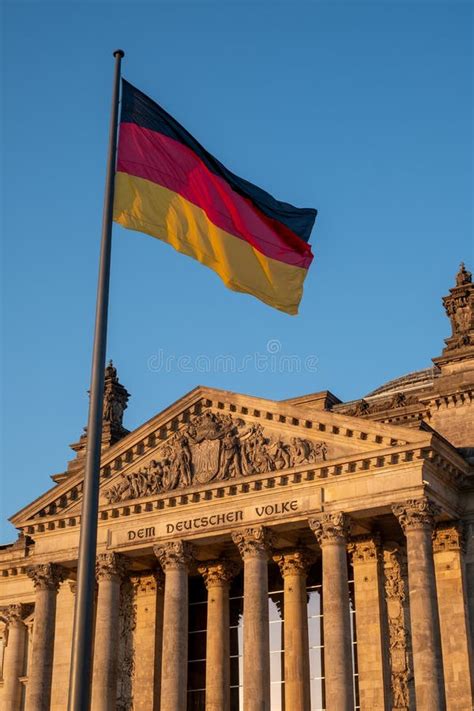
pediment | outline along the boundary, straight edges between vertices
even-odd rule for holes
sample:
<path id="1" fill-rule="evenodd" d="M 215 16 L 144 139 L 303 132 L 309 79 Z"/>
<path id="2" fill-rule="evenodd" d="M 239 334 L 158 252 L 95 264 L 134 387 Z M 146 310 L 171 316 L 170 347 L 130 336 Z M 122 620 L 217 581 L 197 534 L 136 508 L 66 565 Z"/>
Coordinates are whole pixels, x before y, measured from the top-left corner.
<path id="1" fill-rule="evenodd" d="M 327 411 L 319 411 L 289 402 L 278 402 L 217 390 L 199 387 L 131 433 L 103 454 L 101 470 L 100 505 L 105 507 L 118 503 L 186 491 L 220 482 L 232 482 L 273 471 L 282 472 L 367 453 L 426 440 L 426 434 L 417 430 L 385 425 Z M 83 472 L 79 471 L 62 479 L 49 491 L 10 519 L 15 526 L 24 527 L 28 522 L 55 517 L 69 517 L 80 514 L 82 494 Z"/>

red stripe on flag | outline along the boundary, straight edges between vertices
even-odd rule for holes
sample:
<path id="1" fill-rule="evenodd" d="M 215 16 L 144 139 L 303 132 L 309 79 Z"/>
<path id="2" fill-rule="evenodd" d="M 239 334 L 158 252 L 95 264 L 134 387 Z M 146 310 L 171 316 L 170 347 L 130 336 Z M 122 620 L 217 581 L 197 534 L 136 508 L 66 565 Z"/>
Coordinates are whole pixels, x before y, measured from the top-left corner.
<path id="1" fill-rule="evenodd" d="M 308 269 L 313 258 L 310 246 L 281 223 L 264 215 L 250 201 L 235 193 L 225 180 L 211 172 L 194 152 L 183 144 L 160 133 L 129 123 L 121 123 L 120 130 L 117 170 L 158 184 L 181 195 L 186 199 L 204 210 L 209 220 L 218 227 L 246 241 L 264 255 L 288 264 Z"/>

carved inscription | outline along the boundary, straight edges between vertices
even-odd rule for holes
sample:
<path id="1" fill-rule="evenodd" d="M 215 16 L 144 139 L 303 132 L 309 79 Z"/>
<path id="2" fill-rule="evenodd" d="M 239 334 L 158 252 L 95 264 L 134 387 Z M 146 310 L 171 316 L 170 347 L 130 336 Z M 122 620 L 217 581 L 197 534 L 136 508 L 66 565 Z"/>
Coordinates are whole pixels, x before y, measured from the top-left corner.
<path id="1" fill-rule="evenodd" d="M 129 542 L 158 537 L 158 535 L 170 535 L 176 533 L 201 530 L 220 526 L 237 524 L 246 521 L 284 515 L 290 515 L 300 509 L 301 505 L 297 499 L 247 508 L 184 519 L 163 524 L 164 528 L 161 532 L 157 531 L 155 526 L 142 527 L 138 529 L 131 529 L 127 531 L 127 541 Z"/>
<path id="2" fill-rule="evenodd" d="M 161 451 L 161 458 L 153 460 L 136 472 L 123 474 L 118 482 L 104 492 L 105 498 L 111 503 L 150 496 L 189 486 L 289 468 L 326 459 L 327 447 L 325 442 L 316 442 L 296 437 L 291 438 L 289 442 L 267 436 L 261 424 L 246 426 L 243 421 L 230 416 L 207 412 L 194 418 L 190 424 L 167 441 Z"/>

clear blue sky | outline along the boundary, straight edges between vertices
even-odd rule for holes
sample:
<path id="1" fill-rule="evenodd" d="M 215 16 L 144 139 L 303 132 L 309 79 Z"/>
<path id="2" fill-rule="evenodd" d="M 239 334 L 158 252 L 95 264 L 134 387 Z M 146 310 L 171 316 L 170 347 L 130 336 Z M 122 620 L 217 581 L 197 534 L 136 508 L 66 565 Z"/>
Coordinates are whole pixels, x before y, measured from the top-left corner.
<path id="1" fill-rule="evenodd" d="M 3 365 L 2 541 L 15 537 L 5 518 L 50 487 L 49 475 L 63 470 L 86 420 L 92 332 L 114 47 L 125 48 L 124 76 L 163 105 L 232 170 L 272 192 L 279 199 L 320 210 L 312 239 L 314 256 L 299 317 L 286 316 L 249 297 L 227 291 L 213 273 L 150 237 L 114 228 L 109 349 L 123 382 L 132 394 L 125 424 L 132 429 L 200 383 L 277 399 L 328 388 L 344 400 L 363 395 L 386 380 L 429 365 L 450 332 L 440 301 L 452 283 L 461 258 L 473 266 L 472 82 L 473 4 L 466 2 L 204 2 L 3 2 L 3 344 L 6 350 Z M 242 368 L 244 356 L 267 351 L 276 347 L 276 357 L 295 355 L 302 359 L 301 372 L 282 372 L 271 363 L 266 371 L 253 359 Z M 160 369 L 160 354 L 189 357 L 181 368 Z M 224 372 L 216 356 L 231 354 L 238 358 L 232 372 Z"/>

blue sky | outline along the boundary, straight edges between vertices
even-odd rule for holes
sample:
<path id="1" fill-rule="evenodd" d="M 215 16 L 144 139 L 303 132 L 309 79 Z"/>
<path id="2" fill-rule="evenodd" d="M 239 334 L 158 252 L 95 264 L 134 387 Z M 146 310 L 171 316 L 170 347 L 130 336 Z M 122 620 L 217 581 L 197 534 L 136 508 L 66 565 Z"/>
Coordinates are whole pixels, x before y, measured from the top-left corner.
<path id="1" fill-rule="evenodd" d="M 320 210 L 311 241 L 315 255 L 298 318 L 284 315 L 249 297 L 227 291 L 213 273 L 150 237 L 114 227 L 109 340 L 108 351 L 132 396 L 124 423 L 132 429 L 199 383 L 276 399 L 328 388 L 344 400 L 360 396 L 393 377 L 430 365 L 450 331 L 440 300 L 452 284 L 461 258 L 473 267 L 472 81 L 473 5 L 467 2 L 177 2 L 3 2 L 2 172 L 3 176 L 2 337 L 5 352 L 2 375 L 2 475 L 0 541 L 14 538 L 14 531 L 4 519 L 50 487 L 49 475 L 62 471 L 85 424 L 113 61 L 112 49 L 125 48 L 124 76 L 163 105 L 233 171 L 272 192 L 279 199 Z M 294 356 L 290 369 L 283 356 Z"/>

